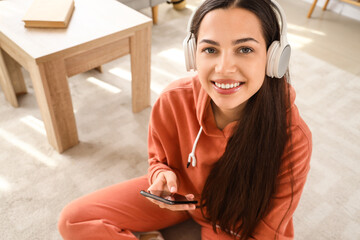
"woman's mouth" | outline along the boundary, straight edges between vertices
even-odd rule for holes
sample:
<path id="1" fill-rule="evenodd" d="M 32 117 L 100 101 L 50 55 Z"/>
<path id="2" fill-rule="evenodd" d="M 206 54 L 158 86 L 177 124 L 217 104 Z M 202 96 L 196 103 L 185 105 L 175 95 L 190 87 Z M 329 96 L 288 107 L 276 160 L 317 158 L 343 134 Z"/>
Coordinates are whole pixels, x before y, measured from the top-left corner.
<path id="1" fill-rule="evenodd" d="M 220 81 L 212 81 L 213 87 L 216 91 L 217 92 L 221 94 L 227 94 L 225 95 L 232 94 L 238 91 L 244 83 L 245 82 L 241 82 L 232 80 L 222 80 Z"/>
<path id="2" fill-rule="evenodd" d="M 215 85 L 219 88 L 224 89 L 228 89 L 232 88 L 237 87 L 241 84 L 240 82 L 234 83 L 230 83 L 232 84 L 226 83 L 228 84 L 214 82 Z"/>

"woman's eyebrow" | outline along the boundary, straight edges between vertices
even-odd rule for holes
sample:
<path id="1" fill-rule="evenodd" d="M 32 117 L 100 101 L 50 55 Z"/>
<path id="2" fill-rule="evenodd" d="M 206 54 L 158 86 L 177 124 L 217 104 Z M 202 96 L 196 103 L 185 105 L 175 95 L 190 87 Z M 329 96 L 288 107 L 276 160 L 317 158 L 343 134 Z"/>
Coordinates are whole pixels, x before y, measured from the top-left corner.
<path id="1" fill-rule="evenodd" d="M 247 38 L 243 38 L 232 41 L 232 44 L 235 45 L 246 42 L 251 41 L 258 43 L 259 43 L 256 39 L 249 37 Z M 199 44 L 202 43 L 206 43 L 217 46 L 219 46 L 221 45 L 217 42 L 209 39 L 202 39 L 199 43 Z"/>
<path id="2" fill-rule="evenodd" d="M 235 40 L 231 43 L 233 43 L 233 45 L 235 45 L 246 42 L 251 41 L 255 41 L 253 42 L 259 43 L 256 39 L 249 37 L 248 38 L 244 38 Z"/>
<path id="3" fill-rule="evenodd" d="M 199 43 L 199 44 L 202 43 L 206 43 L 217 46 L 219 46 L 221 45 L 217 42 L 212 40 L 206 39 L 202 39 Z"/>

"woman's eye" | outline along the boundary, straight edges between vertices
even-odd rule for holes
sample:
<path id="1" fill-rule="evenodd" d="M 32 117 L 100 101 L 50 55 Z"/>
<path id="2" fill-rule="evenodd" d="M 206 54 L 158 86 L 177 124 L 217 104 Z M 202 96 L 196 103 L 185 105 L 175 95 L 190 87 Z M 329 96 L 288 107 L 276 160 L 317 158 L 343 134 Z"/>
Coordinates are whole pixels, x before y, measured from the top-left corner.
<path id="1" fill-rule="evenodd" d="M 253 50 L 251 48 L 247 47 L 243 47 L 238 50 L 240 53 L 247 54 L 253 52 Z"/>
<path id="2" fill-rule="evenodd" d="M 212 54 L 216 53 L 216 49 L 212 48 L 207 48 L 203 49 L 203 52 L 210 54 Z"/>

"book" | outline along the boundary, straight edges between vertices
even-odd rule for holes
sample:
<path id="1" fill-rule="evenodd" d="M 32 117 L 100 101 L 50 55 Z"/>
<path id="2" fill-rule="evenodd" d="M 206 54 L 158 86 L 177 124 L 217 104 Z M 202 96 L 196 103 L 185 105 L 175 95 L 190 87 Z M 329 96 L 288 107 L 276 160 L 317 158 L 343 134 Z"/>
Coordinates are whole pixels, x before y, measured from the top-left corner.
<path id="1" fill-rule="evenodd" d="M 75 7 L 74 0 L 33 0 L 33 1 L 22 20 L 24 21 L 26 27 L 51 28 L 66 28 L 70 20 Z"/>

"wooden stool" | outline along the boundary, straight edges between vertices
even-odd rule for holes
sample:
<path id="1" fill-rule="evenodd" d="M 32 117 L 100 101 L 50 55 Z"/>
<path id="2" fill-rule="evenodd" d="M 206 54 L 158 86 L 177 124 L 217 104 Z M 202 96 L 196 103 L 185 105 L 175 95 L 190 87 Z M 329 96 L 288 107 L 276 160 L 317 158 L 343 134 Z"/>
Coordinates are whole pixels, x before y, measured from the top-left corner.
<path id="1" fill-rule="evenodd" d="M 353 5 L 360 7 L 360 0 L 341 0 L 339 1 L 343 2 Z M 312 13 L 316 5 L 317 1 L 318 0 L 314 0 L 314 1 L 308 13 L 307 18 L 311 18 Z M 322 9 L 324 11 L 326 10 L 329 0 L 326 0 L 326 1 Z"/>
<path id="2" fill-rule="evenodd" d="M 312 13 L 317 3 L 317 0 L 314 0 L 314 1 L 308 13 L 307 18 L 311 18 Z M 325 4 L 324 5 L 322 10 L 325 11 L 327 7 L 329 0 L 326 0 Z"/>

